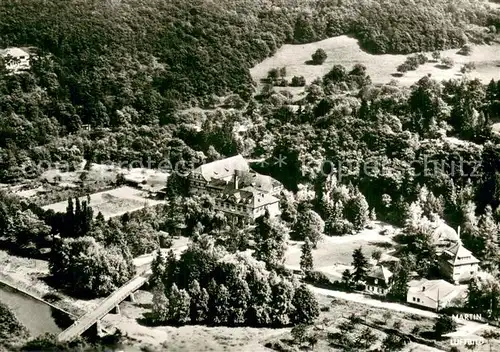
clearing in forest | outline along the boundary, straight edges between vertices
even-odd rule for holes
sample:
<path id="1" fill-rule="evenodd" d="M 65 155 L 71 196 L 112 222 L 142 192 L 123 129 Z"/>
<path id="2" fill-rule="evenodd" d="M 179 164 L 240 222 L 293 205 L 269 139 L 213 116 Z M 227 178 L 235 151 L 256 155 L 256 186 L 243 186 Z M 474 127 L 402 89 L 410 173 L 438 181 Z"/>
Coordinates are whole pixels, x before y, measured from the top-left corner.
<path id="1" fill-rule="evenodd" d="M 339 36 L 316 42 L 300 45 L 284 45 L 271 57 L 258 64 L 250 70 L 253 80 L 258 83 L 260 89 L 263 85 L 261 79 L 266 78 L 268 71 L 274 68 L 286 67 L 287 72 L 286 79 L 290 82 L 293 76 L 304 76 L 308 85 L 316 78 L 322 77 L 336 64 L 341 64 L 349 70 L 357 63 L 364 64 L 374 84 L 384 84 L 394 80 L 404 86 L 409 86 L 425 75 L 430 74 L 434 79 L 442 80 L 462 77 L 460 70 L 465 63 L 474 62 L 477 68 L 467 75 L 472 78 L 478 78 L 486 83 L 492 79 L 500 80 L 500 44 L 474 46 L 471 56 L 457 55 L 458 49 L 445 50 L 441 52 L 441 57 L 451 57 L 455 63 L 454 67 L 450 69 L 443 69 L 437 62 L 429 62 L 418 67 L 416 71 L 407 72 L 402 77 L 397 77 L 397 67 L 405 62 L 407 55 L 392 55 L 388 54 L 378 55 L 369 54 L 361 49 L 356 39 L 348 36 Z M 325 62 L 321 65 L 309 65 L 305 63 L 311 59 L 311 55 L 319 48 L 324 49 L 328 56 Z M 296 96 L 303 91 L 304 87 L 276 87 L 276 91 L 287 90 Z M 426 54 L 431 60 L 431 53 Z"/>

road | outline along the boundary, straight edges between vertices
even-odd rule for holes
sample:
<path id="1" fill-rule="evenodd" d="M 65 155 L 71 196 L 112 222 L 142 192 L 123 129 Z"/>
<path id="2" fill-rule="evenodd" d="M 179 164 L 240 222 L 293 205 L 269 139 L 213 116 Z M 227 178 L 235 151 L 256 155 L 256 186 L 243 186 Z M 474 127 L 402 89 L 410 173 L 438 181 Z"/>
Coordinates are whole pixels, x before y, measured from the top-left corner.
<path id="1" fill-rule="evenodd" d="M 321 288 L 310 285 L 308 285 L 311 291 L 317 294 L 346 300 L 372 306 L 378 308 L 418 315 L 427 318 L 437 318 L 438 314 L 433 312 L 393 302 L 387 302 L 374 299 L 359 293 L 352 293 Z M 480 334 L 483 329 L 488 328 L 489 325 L 483 323 L 455 318 L 455 320 L 459 325 L 456 332 L 449 335 L 451 336 L 463 338 L 468 336 Z"/>

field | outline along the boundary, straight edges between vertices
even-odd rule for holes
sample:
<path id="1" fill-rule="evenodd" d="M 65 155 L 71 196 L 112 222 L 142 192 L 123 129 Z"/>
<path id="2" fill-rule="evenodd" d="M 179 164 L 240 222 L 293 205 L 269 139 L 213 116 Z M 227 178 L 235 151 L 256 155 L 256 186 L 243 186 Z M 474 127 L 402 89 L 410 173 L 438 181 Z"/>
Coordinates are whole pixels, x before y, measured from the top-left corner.
<path id="1" fill-rule="evenodd" d="M 250 70 L 253 79 L 262 87 L 261 79 L 266 77 L 270 69 L 280 67 L 286 67 L 288 81 L 294 76 L 304 76 L 307 84 L 311 83 L 315 78 L 324 76 L 334 64 L 340 64 L 349 69 L 358 62 L 365 65 L 373 83 L 378 84 L 389 83 L 392 79 L 404 86 L 408 86 L 414 83 L 423 76 L 429 74 L 434 78 L 441 80 L 461 77 L 460 69 L 464 63 L 475 62 L 477 69 L 468 74 L 471 78 L 478 78 L 487 83 L 491 79 L 500 79 L 500 44 L 475 46 L 472 55 L 468 56 L 457 55 L 457 49 L 442 51 L 442 57 L 451 57 L 455 62 L 455 66 L 450 69 L 439 68 L 437 64 L 431 62 L 421 66 L 415 71 L 408 72 L 402 77 L 394 76 L 397 67 L 405 61 L 407 55 L 371 55 L 360 48 L 356 39 L 346 36 L 338 36 L 321 41 L 303 45 L 285 45 L 279 49 L 275 55 L 258 64 Z M 307 65 L 306 61 L 310 60 L 312 54 L 319 48 L 323 48 L 326 52 L 328 57 L 325 63 L 319 66 Z M 304 91 L 301 87 L 276 87 L 277 90 L 288 90 L 296 96 Z"/>
<path id="2" fill-rule="evenodd" d="M 352 254 L 355 249 L 361 247 L 365 255 L 369 258 L 375 250 L 387 251 L 387 248 L 393 243 L 390 237 L 382 235 L 381 231 L 389 225 L 377 221 L 373 229 L 366 229 L 355 235 L 339 237 L 331 237 L 325 236 L 322 241 L 318 244 L 317 249 L 313 250 L 313 258 L 315 270 L 322 271 L 336 279 L 340 279 L 344 270 L 350 267 L 352 260 Z M 291 269 L 300 269 L 300 259 L 302 242 L 291 242 L 285 258 L 285 265 Z"/>
<path id="3" fill-rule="evenodd" d="M 106 219 L 122 215 L 128 212 L 133 212 L 143 208 L 163 203 L 162 201 L 145 198 L 146 193 L 140 190 L 128 186 L 125 186 L 108 191 L 91 194 L 90 196 L 90 205 L 93 209 L 95 217 L 100 211 Z M 67 201 L 63 201 L 42 207 L 46 210 L 51 209 L 56 212 L 66 212 Z M 81 197 L 79 201 L 85 201 L 87 197 Z"/>
<path id="4" fill-rule="evenodd" d="M 277 343 L 291 340 L 290 328 L 274 329 L 267 328 L 187 326 L 180 327 L 162 326 L 152 328 L 141 325 L 138 321 L 150 308 L 152 296 L 149 292 L 139 291 L 136 295 L 136 303 L 126 302 L 120 303 L 121 315 L 109 314 L 102 321 L 109 329 L 118 328 L 128 339 L 125 350 L 130 351 L 205 351 L 224 351 L 251 352 L 272 351 L 264 346 L 268 343 Z M 401 323 L 401 331 L 408 333 L 417 325 L 424 331 L 432 329 L 433 319 L 416 316 L 405 313 L 389 311 L 389 318 L 383 316 L 387 311 L 362 304 L 338 299 L 333 299 L 324 295 L 318 295 L 318 299 L 322 308 L 318 326 L 322 330 L 320 339 L 314 350 L 319 351 L 341 351 L 328 345 L 325 339 L 326 332 L 336 331 L 335 326 L 343 319 L 354 313 L 364 318 L 367 322 L 385 327 L 392 327 L 396 321 Z M 420 344 L 412 343 L 406 347 L 404 351 L 440 351 Z M 384 338 L 385 334 L 375 328 L 374 332 L 377 337 L 372 347 L 380 346 L 380 341 Z M 447 347 L 446 342 L 442 344 Z"/>
<path id="5" fill-rule="evenodd" d="M 61 201 L 65 201 L 70 197 L 96 192 L 112 188 L 116 185 L 117 179 L 119 175 L 123 175 L 125 181 L 151 191 L 155 192 L 164 188 L 169 174 L 163 170 L 159 170 L 147 168 L 123 168 L 118 165 L 96 164 L 93 163 L 88 170 L 84 170 L 85 162 L 83 162 L 73 171 L 66 171 L 55 168 L 46 169 L 37 179 L 27 181 L 23 183 L 15 185 L 0 184 L 0 188 L 10 193 L 13 193 L 20 197 L 29 199 L 33 202 L 39 205 L 45 205 Z"/>

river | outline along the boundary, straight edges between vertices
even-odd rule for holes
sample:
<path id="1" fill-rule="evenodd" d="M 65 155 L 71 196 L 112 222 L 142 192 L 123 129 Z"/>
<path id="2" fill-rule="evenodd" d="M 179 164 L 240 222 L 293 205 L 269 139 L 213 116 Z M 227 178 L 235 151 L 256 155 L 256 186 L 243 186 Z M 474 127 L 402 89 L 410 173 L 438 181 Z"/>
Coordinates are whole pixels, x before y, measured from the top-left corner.
<path id="1" fill-rule="evenodd" d="M 46 333 L 58 334 L 70 323 L 64 313 L 58 311 L 42 302 L 17 291 L 10 287 L 0 284 L 0 302 L 7 306 L 15 315 L 20 323 L 27 328 L 32 337 L 36 337 Z"/>

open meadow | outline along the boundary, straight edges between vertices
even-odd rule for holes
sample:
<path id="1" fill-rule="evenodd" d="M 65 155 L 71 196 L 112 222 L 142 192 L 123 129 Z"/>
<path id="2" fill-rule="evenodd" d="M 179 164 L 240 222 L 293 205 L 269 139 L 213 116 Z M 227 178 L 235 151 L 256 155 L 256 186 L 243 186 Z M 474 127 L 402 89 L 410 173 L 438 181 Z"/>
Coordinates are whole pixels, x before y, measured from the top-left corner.
<path id="1" fill-rule="evenodd" d="M 476 63 L 476 69 L 468 74 L 470 78 L 477 78 L 486 83 L 492 79 L 500 79 L 500 44 L 474 46 L 471 56 L 465 56 L 457 54 L 458 48 L 440 52 L 442 57 L 450 57 L 456 62 L 452 69 L 444 69 L 434 62 L 429 62 L 421 66 L 415 71 L 408 72 L 401 77 L 397 77 L 396 70 L 399 65 L 405 62 L 407 55 L 373 55 L 362 50 L 355 38 L 343 35 L 312 43 L 301 45 L 285 45 L 280 48 L 275 55 L 259 63 L 250 70 L 253 79 L 260 87 L 264 86 L 260 79 L 266 78 L 268 71 L 273 68 L 286 67 L 287 73 L 286 78 L 290 81 L 293 76 L 304 76 L 308 85 L 317 77 L 322 77 L 336 64 L 340 64 L 349 69 L 356 63 L 361 63 L 367 67 L 367 72 L 374 84 L 384 84 L 394 80 L 405 87 L 411 85 L 423 76 L 430 74 L 434 79 L 443 80 L 461 77 L 460 68 L 466 63 L 472 62 Z M 305 63 L 311 59 L 311 55 L 319 48 L 324 49 L 328 56 L 325 62 L 321 65 L 309 65 Z M 276 91 L 287 90 L 296 96 L 305 90 L 300 87 L 276 87 Z M 431 58 L 430 52 L 426 54 Z"/>
<path id="2" fill-rule="evenodd" d="M 361 247 L 366 257 L 370 258 L 374 251 L 379 250 L 383 253 L 388 251 L 392 247 L 393 243 L 391 236 L 387 235 L 382 235 L 381 232 L 390 225 L 379 222 L 376 222 L 373 229 L 365 229 L 355 235 L 349 235 L 338 237 L 334 237 L 324 236 L 322 240 L 318 244 L 317 248 L 312 251 L 315 270 L 320 271 L 336 279 L 341 279 L 343 270 L 351 267 L 352 258 L 352 254 L 355 249 Z M 285 265 L 292 270 L 300 269 L 300 259 L 302 242 L 291 241 L 288 248 L 285 259 Z"/>
<path id="3" fill-rule="evenodd" d="M 128 186 L 124 186 L 112 190 L 96 193 L 90 195 L 90 205 L 93 209 L 94 215 L 95 217 L 100 211 L 106 219 L 122 215 L 128 212 L 132 212 L 137 211 L 146 207 L 154 206 L 163 203 L 163 201 L 145 198 L 146 192 Z M 66 212 L 67 201 L 57 202 L 43 207 L 44 210 L 52 210 L 55 212 Z M 79 197 L 80 201 L 86 201 L 87 197 Z"/>
<path id="4" fill-rule="evenodd" d="M 299 351 L 298 346 L 290 346 L 291 340 L 290 328 L 273 329 L 269 328 L 235 327 L 212 327 L 201 325 L 194 325 L 178 327 L 170 326 L 146 327 L 140 323 L 142 316 L 150 309 L 152 302 L 152 293 L 140 291 L 136 295 L 136 303 L 125 301 L 120 304 L 121 315 L 109 314 L 103 320 L 104 325 L 110 329 L 120 329 L 127 338 L 126 345 L 132 351 L 140 350 L 145 351 L 228 351 L 247 352 L 280 350 L 287 351 Z M 371 329 L 375 335 L 372 344 L 372 348 L 381 346 L 381 342 L 386 335 L 382 330 L 398 324 L 400 331 L 410 334 L 417 325 L 420 331 L 429 331 L 433 329 L 434 319 L 403 312 L 391 311 L 370 306 L 361 303 L 332 298 L 327 295 L 317 295 L 321 309 L 321 313 L 316 324 L 319 340 L 314 350 L 319 351 L 342 351 L 338 347 L 329 345 L 326 335 L 339 330 L 335 327 L 354 313 L 370 325 L 380 327 Z M 450 347 L 448 341 L 443 341 L 435 348 L 415 343 L 411 343 L 405 347 L 404 351 L 426 351 L 430 352 L 445 350 Z M 361 323 L 355 330 L 360 331 L 365 327 Z M 286 349 L 278 349 L 281 345 Z"/>

